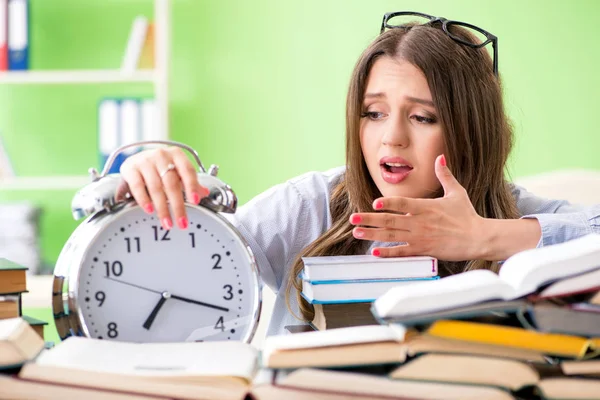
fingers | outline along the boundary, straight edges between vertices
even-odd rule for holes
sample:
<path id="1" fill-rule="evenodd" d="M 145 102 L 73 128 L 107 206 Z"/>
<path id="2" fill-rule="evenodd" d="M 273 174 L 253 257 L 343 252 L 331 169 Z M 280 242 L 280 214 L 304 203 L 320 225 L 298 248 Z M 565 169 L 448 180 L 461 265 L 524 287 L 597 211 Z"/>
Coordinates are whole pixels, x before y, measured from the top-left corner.
<path id="1" fill-rule="evenodd" d="M 371 226 L 369 227 L 386 228 L 399 230 L 410 231 L 412 224 L 412 220 L 409 215 L 404 215 L 389 213 L 357 213 L 351 215 L 350 222 L 352 225 Z"/>
<path id="2" fill-rule="evenodd" d="M 409 213 L 414 215 L 422 213 L 427 206 L 427 202 L 431 199 L 418 199 L 402 197 L 383 197 L 376 199 L 373 203 L 373 208 L 376 210 L 385 210 L 404 213 Z"/>
<path id="3" fill-rule="evenodd" d="M 456 179 L 447 165 L 446 159 L 444 153 L 436 158 L 434 168 L 435 166 L 435 173 L 443 188 L 446 196 L 457 190 L 463 188 L 460 184 Z"/>
<path id="4" fill-rule="evenodd" d="M 148 213 L 153 213 L 155 209 L 159 219 L 164 229 L 171 229 L 175 223 L 182 229 L 186 229 L 189 223 L 186 213 L 184 194 L 185 188 L 185 196 L 191 203 L 198 204 L 202 198 L 209 194 L 208 190 L 199 184 L 196 171 L 193 165 L 182 150 L 176 147 L 171 147 L 142 152 L 126 159 L 121 168 L 121 174 L 125 182 L 119 186 L 117 196 L 124 197 L 127 191 L 131 194 L 139 205 Z"/>
<path id="5" fill-rule="evenodd" d="M 125 182 L 120 184 L 117 193 L 117 200 L 124 198 L 126 193 L 129 192 L 144 211 L 151 215 L 154 211 L 154 207 L 146 189 L 146 185 L 140 170 L 126 163 L 125 162 L 121 168 L 121 175 Z"/>
<path id="6" fill-rule="evenodd" d="M 152 202 L 156 210 L 157 216 L 164 229 L 171 229 L 173 225 L 167 202 L 167 188 L 163 186 L 163 182 L 156 167 L 153 163 L 144 163 L 139 168 Z M 176 175 L 172 170 L 169 174 Z M 184 197 L 180 191 L 179 197 Z M 164 166 L 162 170 L 166 170 L 166 165 Z M 177 177 L 173 177 L 171 178 L 178 179 Z M 182 198 L 180 202 L 184 202 Z M 172 191 L 172 186 L 170 188 Z"/>
<path id="7" fill-rule="evenodd" d="M 182 181 L 186 199 L 190 202 L 197 205 L 203 197 L 205 197 L 209 194 L 209 190 L 201 185 L 198 181 L 197 172 L 195 168 L 181 149 L 175 147 L 170 150 L 172 156 L 173 162 Z"/>
<path id="8" fill-rule="evenodd" d="M 412 235 L 409 231 L 398 230 L 394 229 L 376 228 L 357 227 L 353 229 L 353 236 L 358 239 L 366 240 L 370 241 L 387 242 L 397 243 L 398 242 L 408 242 Z"/>
<path id="9" fill-rule="evenodd" d="M 418 255 L 418 253 L 412 246 L 408 245 L 402 245 L 390 247 L 377 247 L 372 250 L 372 255 L 380 257 L 405 257 Z"/>

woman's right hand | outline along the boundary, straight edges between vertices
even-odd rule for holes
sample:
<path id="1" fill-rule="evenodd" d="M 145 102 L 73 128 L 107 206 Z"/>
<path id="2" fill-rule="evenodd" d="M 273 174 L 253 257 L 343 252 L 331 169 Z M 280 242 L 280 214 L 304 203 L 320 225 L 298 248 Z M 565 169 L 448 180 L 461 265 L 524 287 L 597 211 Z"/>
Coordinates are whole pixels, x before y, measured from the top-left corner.
<path id="1" fill-rule="evenodd" d="M 184 204 L 185 200 L 198 205 L 202 198 L 209 194 L 209 190 L 199 184 L 196 169 L 183 150 L 178 147 L 164 147 L 162 148 L 143 151 L 127 158 L 119 169 L 123 180 L 118 190 L 117 199 L 123 198 L 128 192 L 147 214 L 152 214 L 155 210 L 163 228 L 167 230 L 173 227 L 173 220 L 180 229 L 187 229 L 188 221 Z M 169 204 L 174 215 L 171 215 L 169 211 Z"/>

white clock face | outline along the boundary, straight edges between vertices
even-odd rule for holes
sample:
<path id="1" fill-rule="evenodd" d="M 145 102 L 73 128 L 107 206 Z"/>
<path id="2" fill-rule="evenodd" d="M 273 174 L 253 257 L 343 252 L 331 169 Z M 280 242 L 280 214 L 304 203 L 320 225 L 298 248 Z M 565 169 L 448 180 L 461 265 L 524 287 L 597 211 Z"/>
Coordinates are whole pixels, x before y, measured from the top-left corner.
<path id="1" fill-rule="evenodd" d="M 185 231 L 177 228 L 164 231 L 157 217 L 145 214 L 138 206 L 122 211 L 120 216 L 103 229 L 90 244 L 79 270 L 77 296 L 82 322 L 92 338 L 138 342 L 165 342 L 219 340 L 245 340 L 253 329 L 258 308 L 258 285 L 251 255 L 244 244 L 225 221 L 213 213 L 201 208 L 187 206 L 189 226 Z"/>

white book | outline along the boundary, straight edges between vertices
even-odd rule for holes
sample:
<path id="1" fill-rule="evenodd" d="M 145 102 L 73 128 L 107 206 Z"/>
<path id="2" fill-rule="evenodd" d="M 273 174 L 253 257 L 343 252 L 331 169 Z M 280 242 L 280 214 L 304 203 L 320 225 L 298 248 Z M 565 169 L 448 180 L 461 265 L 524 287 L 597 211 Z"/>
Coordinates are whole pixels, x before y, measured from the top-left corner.
<path id="1" fill-rule="evenodd" d="M 71 369 L 84 370 L 101 373 L 119 374 L 129 376 L 177 377 L 190 376 L 202 376 L 237 377 L 250 382 L 257 370 L 257 350 L 247 344 L 240 342 L 194 342 L 172 343 L 133 343 L 78 337 L 70 337 L 51 350 L 41 354 L 35 361 L 36 365 Z"/>
<path id="2" fill-rule="evenodd" d="M 331 256 L 303 257 L 304 269 L 304 278 L 311 281 L 344 280 L 369 279 L 389 279 L 423 277 L 438 276 L 438 264 L 437 259 L 428 256 L 383 258 L 370 255 L 352 255 L 348 256 Z"/>
<path id="3" fill-rule="evenodd" d="M 590 234 L 583 237 L 556 245 L 528 250 L 518 253 L 506 260 L 498 275 L 488 270 L 473 270 L 435 281 L 423 282 L 404 287 L 391 289 L 373 303 L 373 312 L 376 317 L 387 319 L 399 318 L 424 313 L 428 313 L 470 305 L 493 300 L 508 300 L 517 299 L 536 292 L 544 286 L 564 279 L 593 271 L 600 268 L 600 234 Z M 576 291 L 580 288 L 571 285 L 567 290 Z M 575 284 L 586 285 L 588 283 L 575 280 Z"/>
<path id="4" fill-rule="evenodd" d="M 143 46 L 146 35 L 148 30 L 149 22 L 147 18 L 143 16 L 139 16 L 134 19 L 128 40 L 127 45 L 120 69 L 127 72 L 132 72 L 136 70 Z"/>
<path id="5" fill-rule="evenodd" d="M 264 343 L 262 353 L 262 366 L 270 366 L 269 361 L 273 354 L 278 352 L 285 351 L 315 349 L 333 347 L 339 347 L 372 343 L 387 342 L 401 342 L 405 339 L 406 329 L 401 325 L 393 324 L 391 325 L 378 325 L 351 327 L 320 331 L 316 331 L 297 333 L 289 335 L 280 335 L 267 337 Z"/>
<path id="6" fill-rule="evenodd" d="M 120 104 L 120 127 L 119 131 L 120 135 L 119 146 L 126 145 L 138 142 L 141 140 L 140 106 L 138 100 L 128 99 L 123 99 Z M 124 155 L 132 155 L 140 149 L 136 147 L 131 147 L 124 151 Z"/>
<path id="7" fill-rule="evenodd" d="M 117 101 L 112 99 L 105 99 L 100 103 L 98 113 L 99 135 L 99 150 L 102 156 L 107 156 L 119 147 L 119 105 Z"/>
<path id="8" fill-rule="evenodd" d="M 193 400 L 209 399 L 240 400 L 247 391 L 258 368 L 258 352 L 248 343 L 224 341 L 218 342 L 136 343 L 78 337 L 69 337 L 52 348 L 40 354 L 35 360 L 24 365 L 18 375 L 21 379 L 38 382 L 48 382 L 55 385 L 69 385 L 78 387 L 156 396 L 163 398 L 173 398 Z"/>
<path id="9" fill-rule="evenodd" d="M 312 304 L 319 304 L 369 302 L 373 301 L 394 287 L 402 287 L 437 278 L 438 277 L 431 277 L 429 278 L 380 279 L 365 280 L 329 281 L 313 281 L 303 280 L 302 285 L 302 293 L 308 302 Z"/>

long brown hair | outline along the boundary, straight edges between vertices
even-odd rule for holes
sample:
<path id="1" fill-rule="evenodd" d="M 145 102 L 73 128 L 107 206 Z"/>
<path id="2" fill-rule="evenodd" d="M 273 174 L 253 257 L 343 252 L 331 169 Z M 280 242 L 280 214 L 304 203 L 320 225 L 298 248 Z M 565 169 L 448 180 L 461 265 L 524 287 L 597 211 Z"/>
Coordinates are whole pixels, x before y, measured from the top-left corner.
<path id="1" fill-rule="evenodd" d="M 420 25 L 388 30 L 382 34 L 363 52 L 354 69 L 347 96 L 346 117 L 346 172 L 332 191 L 330 205 L 332 226 L 298 255 L 289 276 L 286 301 L 290 307 L 289 295 L 296 294 L 303 319 L 310 320 L 314 314 L 313 308 L 300 295 L 302 284 L 298 276 L 303 267 L 301 258 L 310 256 L 364 254 L 371 243 L 353 238 L 352 231 L 353 227 L 349 222 L 350 214 L 357 212 L 372 212 L 372 202 L 381 195 L 370 175 L 363 156 L 360 143 L 360 118 L 368 76 L 375 61 L 382 55 L 404 60 L 419 68 L 425 75 L 443 128 L 447 162 L 457 180 L 466 190 L 477 213 L 484 218 L 510 219 L 518 217 L 518 211 L 504 174 L 505 165 L 513 143 L 513 132 L 504 110 L 500 82 L 494 75 L 490 56 L 485 49 L 474 49 L 456 42 L 437 27 Z M 482 260 L 469 260 L 461 262 L 440 262 L 440 275 L 448 275 L 472 269 L 490 269 L 497 272 L 498 263 Z M 462 28 L 452 26 L 452 33 L 473 42 L 477 40 Z"/>

